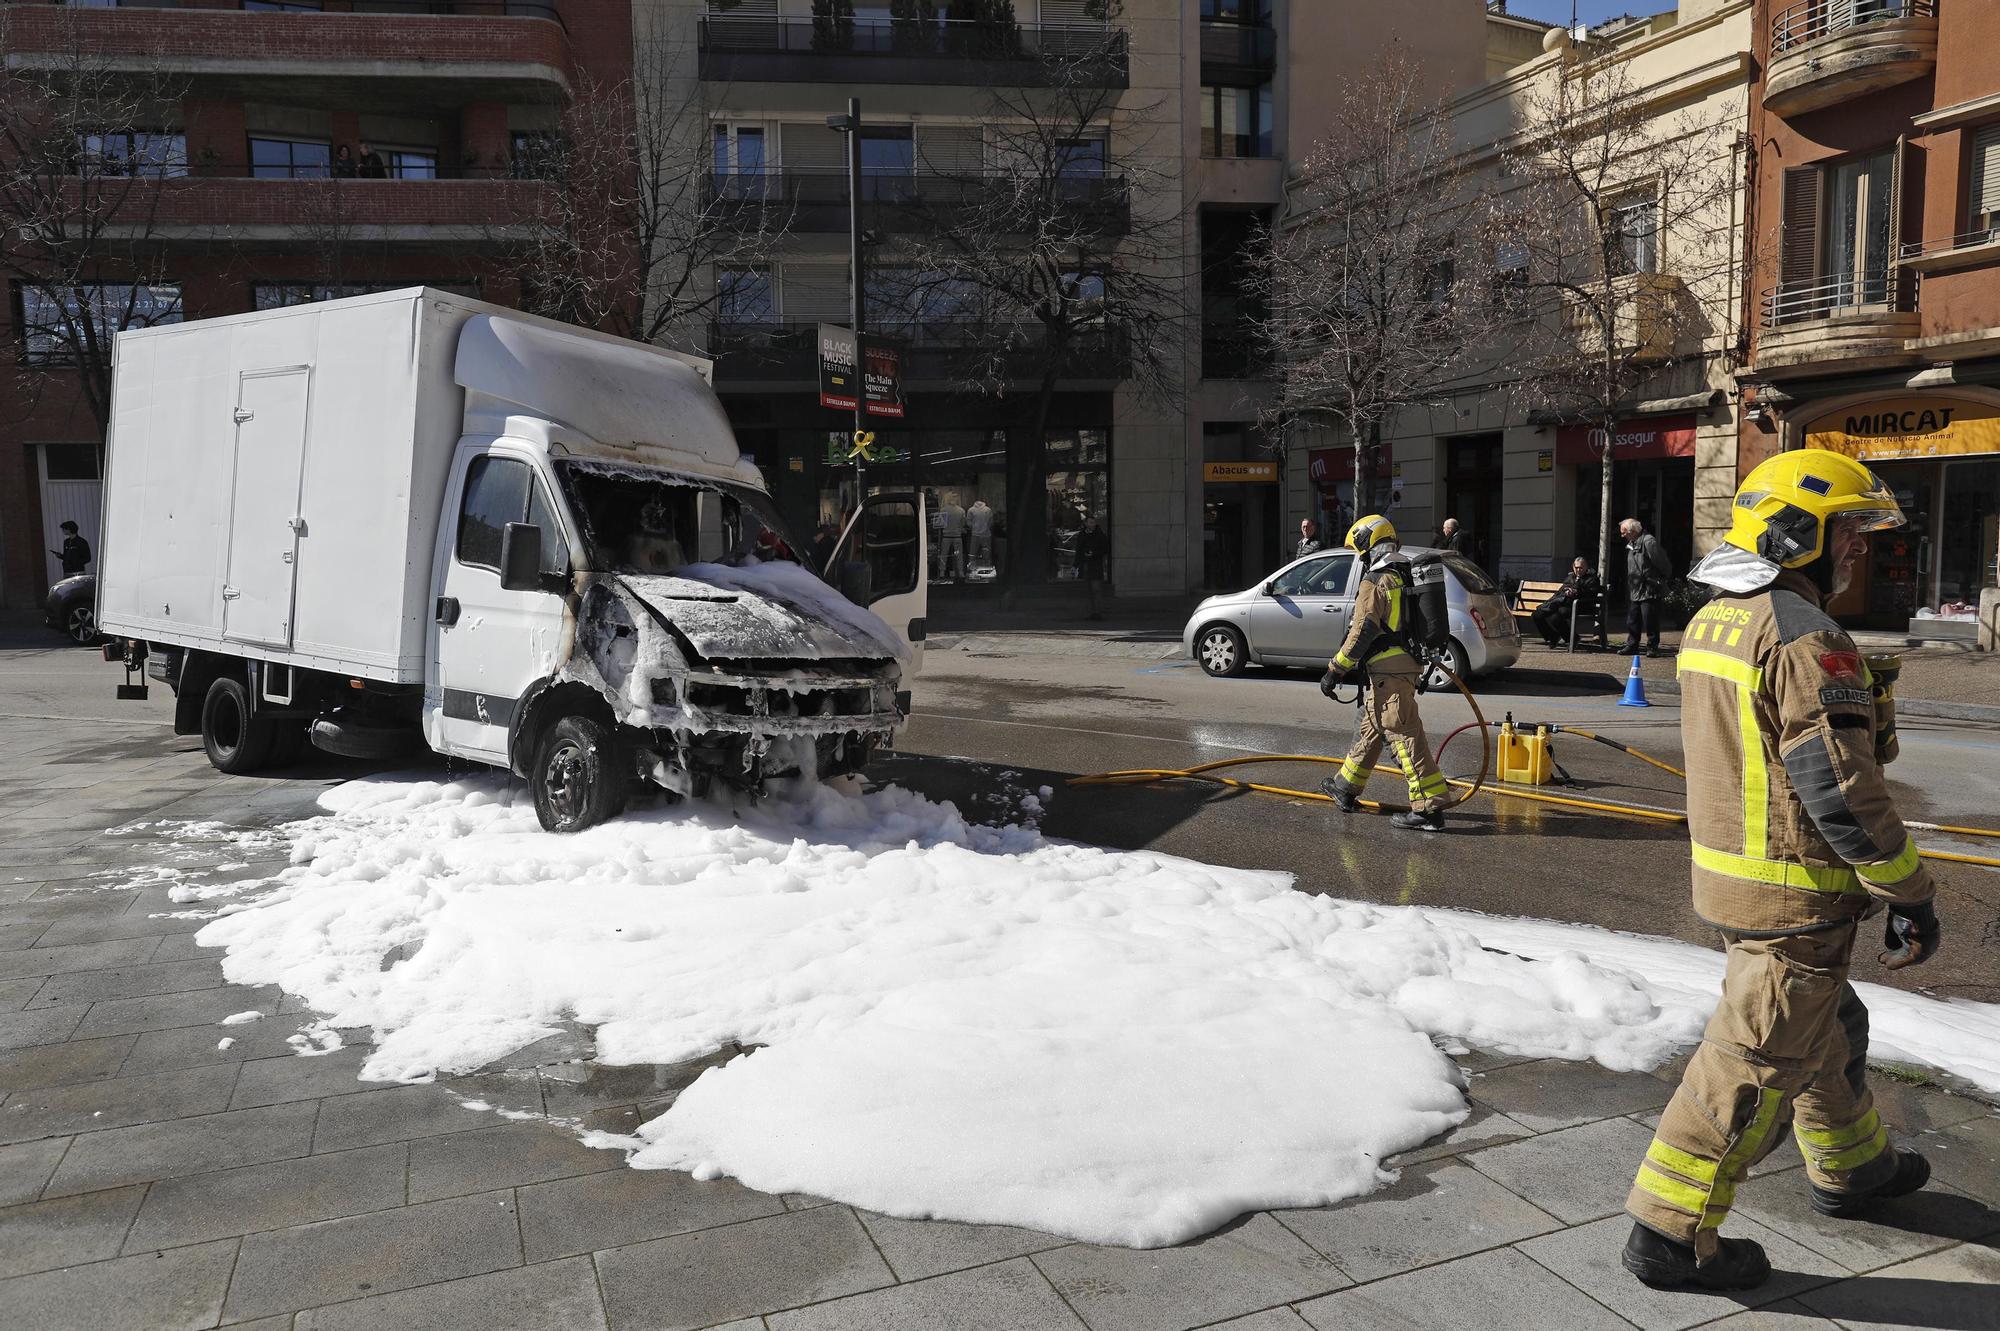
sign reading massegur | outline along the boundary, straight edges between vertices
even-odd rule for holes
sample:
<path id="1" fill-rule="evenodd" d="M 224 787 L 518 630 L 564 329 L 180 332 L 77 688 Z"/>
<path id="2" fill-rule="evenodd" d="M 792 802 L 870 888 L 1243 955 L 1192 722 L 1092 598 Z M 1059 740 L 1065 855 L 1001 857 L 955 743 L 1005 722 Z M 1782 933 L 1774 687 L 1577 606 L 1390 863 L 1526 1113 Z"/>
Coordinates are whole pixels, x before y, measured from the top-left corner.
<path id="1" fill-rule="evenodd" d="M 1806 425 L 1806 445 L 1845 454 L 1863 461 L 1912 459 L 2000 452 L 2000 406 L 1969 399 L 1924 395 L 1870 400 L 1824 414 Z"/>

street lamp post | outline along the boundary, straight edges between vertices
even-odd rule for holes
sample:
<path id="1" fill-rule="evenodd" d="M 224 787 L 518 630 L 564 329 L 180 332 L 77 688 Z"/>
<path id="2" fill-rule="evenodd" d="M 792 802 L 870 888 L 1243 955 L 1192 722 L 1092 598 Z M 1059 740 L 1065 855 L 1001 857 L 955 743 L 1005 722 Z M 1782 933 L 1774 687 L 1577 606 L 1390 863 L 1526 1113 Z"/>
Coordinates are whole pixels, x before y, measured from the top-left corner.
<path id="1" fill-rule="evenodd" d="M 863 349 L 864 319 L 864 293 L 862 203 L 862 124 L 859 98 L 849 98 L 845 114 L 826 117 L 827 126 L 847 135 L 847 156 L 850 234 L 849 241 L 851 322 L 855 340 L 854 414 L 850 446 L 854 469 L 855 505 L 858 513 L 864 499 L 862 440 L 864 436 L 866 389 L 866 361 Z"/>

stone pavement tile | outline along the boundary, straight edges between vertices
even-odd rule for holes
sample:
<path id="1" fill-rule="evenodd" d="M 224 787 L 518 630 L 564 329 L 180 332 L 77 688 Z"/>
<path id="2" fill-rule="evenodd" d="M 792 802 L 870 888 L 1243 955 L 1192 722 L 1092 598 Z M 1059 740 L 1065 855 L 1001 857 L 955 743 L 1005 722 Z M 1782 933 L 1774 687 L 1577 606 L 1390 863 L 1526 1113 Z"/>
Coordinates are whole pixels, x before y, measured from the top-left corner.
<path id="1" fill-rule="evenodd" d="M 1969 1193 L 1995 1205 L 2000 1205 L 2000 1114 L 1974 1120 L 1923 1138 L 1916 1144 L 1932 1163 L 1935 1177 L 1955 1189 Z"/>
<path id="2" fill-rule="evenodd" d="M 494 1119 L 485 1111 L 466 1109 L 446 1090 L 432 1083 L 367 1090 L 328 1099 L 323 1103 L 313 1149 L 322 1153 L 360 1146 L 489 1126 Z"/>
<path id="3" fill-rule="evenodd" d="M 50 925 L 65 919 L 109 919 L 124 914 L 139 898 L 137 891 L 112 891 L 80 890 L 43 894 L 6 910 L 8 919 L 21 921 L 38 920 Z"/>
<path id="4" fill-rule="evenodd" d="M 195 933 L 184 933 L 165 936 L 159 940 L 159 946 L 153 957 L 154 962 L 166 962 L 190 960 L 201 958 L 220 958 L 223 954 L 223 949 L 211 947 L 201 947 L 195 943 Z"/>
<path id="5" fill-rule="evenodd" d="M 1639 1162 L 1651 1140 L 1651 1133 L 1628 1118 L 1614 1118 L 1487 1149 L 1460 1157 L 1528 1202 L 1572 1225 L 1622 1211 Z"/>
<path id="6" fill-rule="evenodd" d="M 2000 1326 L 2000 1251 L 1985 1245 L 1962 1245 L 1800 1295 L 1798 1301 L 1812 1311 L 1832 1319 L 1848 1331 L 1885 1331 L 1889 1328 L 1932 1327 L 1960 1331 L 1993 1331 Z"/>
<path id="7" fill-rule="evenodd" d="M 1510 1117 L 1535 1132 L 1548 1132 L 1610 1117 L 1664 1107 L 1674 1088 L 1644 1073 L 1613 1073 L 1592 1063 L 1549 1059 L 1512 1066 L 1470 1078 L 1469 1097 Z"/>
<path id="8" fill-rule="evenodd" d="M 1823 1216 L 1812 1210 L 1803 1174 L 1762 1186 L 1740 1188 L 1732 1212 L 1750 1218 L 1835 1261 L 1848 1270 L 1861 1273 L 1907 1260 L 1958 1242 L 2000 1234 L 2000 1209 L 1936 1183 L 1916 1194 L 1883 1202 L 1863 1217 L 1840 1219 Z"/>
<path id="9" fill-rule="evenodd" d="M 148 1331 L 193 1331 L 216 1324 L 238 1245 L 230 1240 L 199 1246 L 146 1254 L 0 1280 L 0 1305 L 13 1325 L 38 1331 L 103 1331 L 107 1328 L 144 1328 Z"/>
<path id="10" fill-rule="evenodd" d="M 5 973 L 9 963 L 17 960 L 8 954 L 30 949 L 47 927 L 43 922 L 30 920 L 16 921 L 0 918 L 0 973 Z"/>
<path id="11" fill-rule="evenodd" d="M 777 1198 L 745 1188 L 731 1179 L 701 1182 L 680 1171 L 624 1168 L 522 1187 L 518 1191 L 526 1256 L 529 1262 L 633 1244 L 646 1240 L 785 1213 Z"/>
<path id="12" fill-rule="evenodd" d="M 0 1278 L 114 1258 L 146 1191 L 141 1185 L 124 1188 L 51 1200 L 0 1210 Z"/>
<path id="13" fill-rule="evenodd" d="M 300 1055 L 287 1049 L 287 1054 L 245 1061 L 229 1105 L 230 1109 L 341 1095 L 382 1088 L 383 1083 L 359 1081 L 358 1072 L 372 1050 L 369 1046 L 347 1046 L 325 1055 Z M 289 1025 L 282 1034 L 291 1035 Z"/>
<path id="14" fill-rule="evenodd" d="M 420 1286 L 520 1265 L 520 1246 L 511 1193 L 500 1192 L 397 1208 L 246 1236 L 230 1286 L 225 1316 L 244 1319 Z"/>
<path id="15" fill-rule="evenodd" d="M 766 1318 L 771 1331 L 928 1331 L 949 1326 L 954 1331 L 1085 1331 L 1084 1326 L 1030 1261 L 1019 1259 L 846 1297 Z"/>
<path id="16" fill-rule="evenodd" d="M 9 1146 L 0 1146 L 0 1206 L 14 1205 L 32 1200 L 38 1196 L 70 1144 L 70 1138 L 55 1138 Z"/>
<path id="17" fill-rule="evenodd" d="M 308 1154 L 317 1104 L 302 1102 L 83 1134 L 74 1140 L 44 1194 L 52 1196 L 92 1191 L 121 1184 L 176 1177 Z"/>
<path id="18" fill-rule="evenodd" d="M 1030 1258 L 1094 1331 L 1175 1331 L 1318 1295 L 1352 1283 L 1329 1261 L 1266 1213 L 1257 1213 L 1240 1222 L 1179 1247 L 1139 1250 L 1076 1244 Z"/>
<path id="19" fill-rule="evenodd" d="M 1387 1163 L 1391 1168 L 1400 1168 L 1460 1154 L 1533 1135 L 1530 1129 L 1510 1118 L 1474 1101 L 1470 1118 L 1440 1137 L 1422 1146 L 1392 1157 Z"/>
<path id="20" fill-rule="evenodd" d="M 787 1193 L 779 1195 L 785 1209 L 791 1211 L 800 1211 L 833 1204 L 829 1199 L 801 1193 Z M 648 1107 L 642 1106 L 642 1118 L 649 1119 L 656 1114 Z"/>
<path id="21" fill-rule="evenodd" d="M 409 1199 L 412 1203 L 570 1177 L 623 1167 L 624 1157 L 620 1151 L 586 1148 L 572 1132 L 545 1122 L 520 1120 L 482 1129 L 411 1141 Z"/>
<path id="22" fill-rule="evenodd" d="M 69 917 L 54 922 L 39 942 L 44 946 L 61 946 L 111 940 L 127 940 L 198 931 L 208 921 L 185 914 L 156 913 L 156 909 L 137 909 L 147 904 L 141 900 L 131 911 L 112 917 Z M 172 911 L 185 912 L 194 908 L 186 905 L 173 905 Z"/>
<path id="23" fill-rule="evenodd" d="M 254 1009 L 269 1014 L 275 1009 L 279 992 L 274 986 L 229 986 L 185 993 L 132 998 L 92 1004 L 77 1029 L 77 1038 L 182 1027 L 205 1026 L 218 1027 L 217 1036 L 242 1033 L 236 1027 L 219 1028 L 223 1018 Z"/>
<path id="24" fill-rule="evenodd" d="M 945 1221 L 906 1220 L 864 1211 L 857 1213 L 900 1280 L 911 1281 L 1066 1245 L 1073 1240 L 1032 1230 L 1006 1226 L 969 1224 Z"/>
<path id="25" fill-rule="evenodd" d="M 0 1014 L 0 1051 L 59 1043 L 70 1038 L 87 1014 L 87 1010 L 80 1006 L 73 1008 L 57 1008 Z"/>
<path id="26" fill-rule="evenodd" d="M 18 979 L 0 981 L 0 1013 L 9 1013 L 19 1011 L 27 1007 L 36 994 L 47 982 L 43 977 L 26 977 Z"/>
<path id="27" fill-rule="evenodd" d="M 0 1111 L 0 1143 L 75 1133 L 99 1131 L 135 1124 L 171 1120 L 216 1112 L 226 1106 L 237 1071 L 230 1065 L 181 1070 L 22 1091 L 8 1096 Z"/>
<path id="28" fill-rule="evenodd" d="M 1820 1331 L 1840 1331 L 1836 1324 L 1814 1314 L 1795 1300 L 1787 1300 L 1768 1307 L 1744 1311 L 1704 1325 L 1704 1331 Z"/>
<path id="29" fill-rule="evenodd" d="M 1756 1179 L 1801 1168 L 1805 1162 L 1794 1136 L 1788 1130 L 1767 1156 L 1747 1171 L 1747 1178 Z"/>
<path id="30" fill-rule="evenodd" d="M 406 1203 L 407 1146 L 398 1143 L 331 1155 L 302 1157 L 162 1180 L 152 1185 L 124 1247 L 129 1252 L 183 1245 L 212 1238 L 280 1229 L 400 1206 Z"/>
<path id="31" fill-rule="evenodd" d="M 1499 1249 L 1337 1292 L 1301 1305 L 1298 1311 L 1316 1331 L 1403 1331 L 1476 1325 L 1482 1331 L 1630 1331 L 1627 1323 L 1516 1250 Z"/>
<path id="32" fill-rule="evenodd" d="M 296 1331 L 379 1331 L 383 1328 L 420 1328 L 424 1331 L 509 1331 L 546 1328 L 550 1331 L 601 1331 L 606 1326 L 591 1261 L 581 1256 L 554 1262 L 499 1271 L 303 1311 L 297 1316 Z"/>
<path id="33" fill-rule="evenodd" d="M 1880 1117 L 1893 1131 L 1913 1135 L 1949 1127 L 1994 1113 L 1993 1107 L 1979 1100 L 1934 1087 L 1913 1085 L 1889 1077 L 1871 1075 L 1869 1082 Z"/>
<path id="34" fill-rule="evenodd" d="M 1801 1291 L 1848 1275 L 1838 1264 L 1746 1218 L 1731 1216 L 1725 1230 L 1727 1236 L 1753 1239 L 1763 1246 L 1774 1270 L 1771 1279 L 1757 1289 L 1726 1293 L 1686 1290 L 1661 1291 L 1648 1288 L 1623 1269 L 1619 1259 L 1634 1222 L 1622 1215 L 1518 1244 L 1517 1248 L 1645 1331 L 1670 1331 L 1721 1318 L 1743 1308 L 1760 1306 L 1798 1295 Z"/>
<path id="35" fill-rule="evenodd" d="M 855 1216 L 844 1206 L 827 1206 L 597 1252 L 595 1259 L 612 1331 L 689 1331 L 722 1321 L 789 1308 L 894 1284 L 894 1278 Z"/>
<path id="36" fill-rule="evenodd" d="M 211 1063 L 234 1063 L 297 1055 L 286 1039 L 295 1032 L 296 1023 L 278 1022 L 267 1017 L 257 1022 L 229 1027 L 208 1024 L 139 1033 L 122 1071 L 128 1075 L 147 1070 Z M 218 1047 L 225 1038 L 231 1042 L 227 1048 Z"/>
<path id="37" fill-rule="evenodd" d="M 31 1006 L 40 1007 L 74 1003 L 93 1003 L 115 999 L 165 994 L 220 987 L 224 984 L 219 959 L 206 958 L 91 972 L 73 973 L 51 977 L 34 997 Z"/>
<path id="38" fill-rule="evenodd" d="M 1400 1182 L 1371 1195 L 1327 1208 L 1275 1211 L 1276 1218 L 1357 1281 L 1368 1281 L 1506 1244 L 1561 1227 L 1559 1221 L 1532 1206 L 1476 1170 L 1454 1161 L 1407 1170 Z"/>

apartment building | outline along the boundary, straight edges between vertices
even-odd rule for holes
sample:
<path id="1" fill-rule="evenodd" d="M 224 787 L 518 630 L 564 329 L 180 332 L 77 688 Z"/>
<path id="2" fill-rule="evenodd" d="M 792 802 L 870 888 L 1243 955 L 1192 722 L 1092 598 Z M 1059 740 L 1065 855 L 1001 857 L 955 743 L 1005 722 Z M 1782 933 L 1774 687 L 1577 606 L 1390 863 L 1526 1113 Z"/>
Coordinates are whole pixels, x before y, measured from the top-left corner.
<path id="1" fill-rule="evenodd" d="M 106 234 L 124 237 L 68 300 L 68 325 L 170 322 L 421 282 L 511 303 L 519 294 L 494 259 L 507 240 L 509 216 L 534 205 L 533 151 L 586 71 L 615 84 L 630 64 L 630 6 L 618 0 L 149 0 L 139 5 L 93 3 L 0 5 L 9 68 L 72 71 L 107 84 L 124 78 L 152 99 L 137 123 L 75 128 L 77 162 L 66 198 L 110 176 L 120 180 Z M 74 354 L 55 330 L 65 323 L 63 301 L 14 274 L 0 316 L 16 364 L 0 386 L 0 606 L 32 607 L 59 572 L 48 548 L 60 545 L 58 523 L 71 518 L 97 543 L 100 427 Z M 141 281 L 129 268 L 144 253 Z"/>
<path id="2" fill-rule="evenodd" d="M 1911 524 L 1874 540 L 1866 573 L 1831 608 L 1847 624 L 1941 638 L 1974 637 L 1973 607 L 1995 598 L 2000 530 L 2000 72 L 1990 56 L 2000 45 L 2000 5 L 1965 0 L 1758 0 L 1754 38 L 1758 69 L 1750 115 L 1756 154 L 1751 226 L 1755 298 L 1741 452 L 1745 468 L 1781 449 L 1825 446 L 1864 460 L 1894 487 Z"/>

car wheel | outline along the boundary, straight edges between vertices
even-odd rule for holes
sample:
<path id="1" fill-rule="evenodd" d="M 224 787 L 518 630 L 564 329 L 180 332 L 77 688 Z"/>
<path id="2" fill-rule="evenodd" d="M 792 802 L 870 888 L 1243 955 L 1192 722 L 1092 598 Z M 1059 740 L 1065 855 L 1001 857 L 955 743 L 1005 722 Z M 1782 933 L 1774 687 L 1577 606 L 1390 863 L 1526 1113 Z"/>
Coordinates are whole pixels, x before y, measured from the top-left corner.
<path id="1" fill-rule="evenodd" d="M 1468 654 L 1462 645 L 1454 638 L 1448 641 L 1445 656 L 1432 662 L 1426 676 L 1425 685 L 1427 690 L 1435 691 L 1450 688 L 1450 683 L 1444 672 L 1445 668 L 1469 685 L 1470 668 Z"/>
<path id="2" fill-rule="evenodd" d="M 557 720 L 546 733 L 529 774 L 537 816 L 543 830 L 554 833 L 574 833 L 615 817 L 625 806 L 629 785 L 618 759 L 615 739 L 608 728 L 588 716 L 570 715 Z"/>
<path id="3" fill-rule="evenodd" d="M 93 607 L 87 603 L 71 606 L 64 619 L 64 631 L 72 641 L 80 645 L 91 645 L 98 640 Z"/>
<path id="4" fill-rule="evenodd" d="M 1195 656 L 1203 671 L 1213 677 L 1229 677 L 1239 675 L 1247 663 L 1247 646 L 1241 633 L 1229 625 L 1212 625 L 1202 631 L 1197 639 Z"/>
<path id="5" fill-rule="evenodd" d="M 269 720 L 252 714 L 248 691 L 242 679 L 223 675 L 212 682 L 204 699 L 201 717 L 201 732 L 206 753 L 215 768 L 229 774 L 242 774 L 260 769 L 269 761 L 275 737 L 275 728 Z"/>

